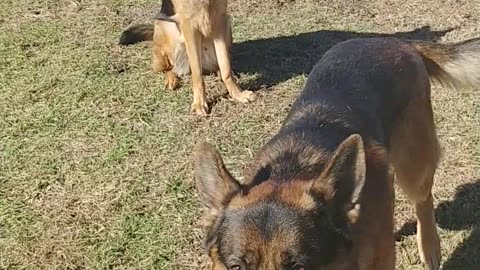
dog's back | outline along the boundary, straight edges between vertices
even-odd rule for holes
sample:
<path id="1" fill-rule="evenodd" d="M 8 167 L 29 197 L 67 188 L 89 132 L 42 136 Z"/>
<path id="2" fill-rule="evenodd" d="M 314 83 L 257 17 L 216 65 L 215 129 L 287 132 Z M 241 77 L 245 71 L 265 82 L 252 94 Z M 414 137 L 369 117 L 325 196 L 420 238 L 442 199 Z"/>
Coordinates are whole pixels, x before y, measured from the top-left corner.
<path id="1" fill-rule="evenodd" d="M 412 95 L 421 94 L 416 92 L 419 86 L 424 86 L 428 84 L 428 74 L 418 53 L 407 44 L 395 39 L 356 39 L 339 44 L 326 53 L 313 69 L 304 89 L 294 104 L 286 120 L 282 131 L 294 128 L 328 126 L 333 126 L 344 133 L 358 133 L 367 137 L 371 137 L 382 144 L 387 144 L 387 139 L 391 131 L 391 126 L 399 112 L 406 106 Z"/>
<path id="2" fill-rule="evenodd" d="M 281 147 L 276 145 L 294 141 L 298 144 L 295 156 L 310 155 L 304 151 L 306 145 L 322 151 L 326 149 L 333 152 L 340 143 L 351 134 L 359 134 L 364 138 L 388 148 L 389 139 L 395 120 L 415 95 L 428 95 L 425 91 L 429 84 L 429 77 L 420 55 L 409 45 L 397 39 L 356 39 L 341 43 L 328 51 L 314 67 L 300 96 L 295 101 L 278 134 L 263 147 L 266 152 L 277 151 L 292 151 L 292 143 Z M 278 167 L 283 171 L 288 160 L 278 161 L 278 166 L 271 164 L 272 168 Z M 300 167 L 293 171 L 300 173 L 312 170 Z M 286 175 L 277 175 L 278 179 L 285 179 Z M 257 159 L 263 159 L 262 150 Z M 323 169 L 319 165 L 317 174 Z M 275 156 L 282 156 L 279 152 Z M 282 155 L 289 158 L 291 155 Z M 295 175 L 288 178 L 294 179 Z M 255 160 L 253 164 L 259 163 Z"/>
<path id="3" fill-rule="evenodd" d="M 355 39 L 343 42 L 330 49 L 313 68 L 304 89 L 293 105 L 285 121 L 280 134 L 291 129 L 314 128 L 321 126 L 332 126 L 347 133 L 358 133 L 366 137 L 370 137 L 385 146 L 389 147 L 389 139 L 397 119 L 409 104 L 419 96 L 430 100 L 430 78 L 435 79 L 448 86 L 464 85 L 471 86 L 480 86 L 480 40 L 477 39 L 457 44 L 445 45 L 425 42 L 407 41 L 391 38 L 370 38 L 368 39 Z"/>

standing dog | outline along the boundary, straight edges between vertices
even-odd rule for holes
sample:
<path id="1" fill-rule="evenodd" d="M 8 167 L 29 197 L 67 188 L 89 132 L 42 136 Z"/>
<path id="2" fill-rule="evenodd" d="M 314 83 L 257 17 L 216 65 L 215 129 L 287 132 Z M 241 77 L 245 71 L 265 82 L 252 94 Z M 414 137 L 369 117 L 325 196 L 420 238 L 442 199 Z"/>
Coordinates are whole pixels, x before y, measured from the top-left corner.
<path id="1" fill-rule="evenodd" d="M 175 89 L 178 85 L 178 77 L 188 74 L 191 70 L 193 89 L 193 102 L 190 110 L 196 114 L 203 115 L 207 114 L 208 108 L 205 92 L 205 85 L 202 74 L 220 71 L 221 78 L 234 101 L 245 103 L 255 100 L 255 94 L 250 91 L 242 91 L 234 79 L 232 73 L 229 51 L 232 40 L 230 21 L 227 12 L 227 0 L 163 0 L 161 12 L 157 17 L 154 25 L 140 25 L 131 27 L 122 33 L 119 43 L 125 45 L 147 40 L 153 40 L 152 59 L 152 67 L 154 72 L 165 72 L 166 76 L 165 84 L 168 89 Z"/>
<path id="2" fill-rule="evenodd" d="M 225 167 L 219 154 L 212 146 L 204 142 L 197 144 L 195 152 L 195 174 L 197 189 L 204 206 L 205 244 L 215 269 L 244 270 L 393 270 L 395 266 L 395 254 L 393 230 L 394 198 L 393 178 L 415 205 L 417 221 L 417 237 L 420 256 L 427 269 L 438 270 L 441 259 L 440 242 L 436 227 L 431 189 L 439 156 L 439 152 L 430 95 L 430 77 L 448 85 L 467 85 L 480 87 L 480 39 L 446 45 L 389 38 L 352 39 L 339 44 L 328 51 L 313 69 L 303 91 L 294 104 L 279 132 L 260 150 L 246 172 L 243 182 L 234 179 Z"/>

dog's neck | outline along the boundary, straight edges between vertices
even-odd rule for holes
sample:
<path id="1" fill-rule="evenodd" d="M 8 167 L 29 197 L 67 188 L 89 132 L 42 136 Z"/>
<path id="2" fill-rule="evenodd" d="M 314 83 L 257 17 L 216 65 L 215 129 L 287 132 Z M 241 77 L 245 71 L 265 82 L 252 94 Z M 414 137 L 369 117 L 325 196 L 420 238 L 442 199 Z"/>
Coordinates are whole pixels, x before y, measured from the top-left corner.
<path id="1" fill-rule="evenodd" d="M 336 127 L 330 126 L 325 126 L 320 128 L 306 127 L 301 129 L 289 128 L 283 130 L 273 138 L 258 153 L 250 168 L 247 169 L 245 176 L 245 182 L 251 185 L 256 185 L 267 180 L 272 180 L 282 182 L 286 182 L 296 180 L 309 180 L 319 176 L 327 162 L 328 162 L 337 146 L 350 134 L 346 130 L 339 134 Z"/>

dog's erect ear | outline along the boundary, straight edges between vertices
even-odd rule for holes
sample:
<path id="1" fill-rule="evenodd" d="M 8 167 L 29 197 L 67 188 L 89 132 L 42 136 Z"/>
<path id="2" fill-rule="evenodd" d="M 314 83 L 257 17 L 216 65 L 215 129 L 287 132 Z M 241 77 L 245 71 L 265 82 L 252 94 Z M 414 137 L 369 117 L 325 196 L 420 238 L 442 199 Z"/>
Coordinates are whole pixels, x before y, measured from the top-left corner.
<path id="1" fill-rule="evenodd" d="M 360 135 L 355 134 L 350 136 L 342 142 L 335 152 L 333 156 L 326 166 L 320 178 L 315 181 L 312 187 L 314 192 L 321 195 L 331 210 L 336 211 L 335 216 L 341 215 L 342 216 L 347 215 L 353 221 L 357 219 L 359 208 L 359 200 L 365 182 L 366 174 L 366 167 L 365 152 L 362 139 Z M 338 213 L 339 209 L 343 213 Z"/>
<path id="2" fill-rule="evenodd" d="M 210 144 L 204 141 L 197 143 L 195 150 L 195 177 L 197 190 L 203 205 L 212 210 L 218 210 L 222 207 L 222 203 L 228 195 L 240 189 L 240 185 L 231 175 L 225 167 L 222 158 L 215 148 Z"/>

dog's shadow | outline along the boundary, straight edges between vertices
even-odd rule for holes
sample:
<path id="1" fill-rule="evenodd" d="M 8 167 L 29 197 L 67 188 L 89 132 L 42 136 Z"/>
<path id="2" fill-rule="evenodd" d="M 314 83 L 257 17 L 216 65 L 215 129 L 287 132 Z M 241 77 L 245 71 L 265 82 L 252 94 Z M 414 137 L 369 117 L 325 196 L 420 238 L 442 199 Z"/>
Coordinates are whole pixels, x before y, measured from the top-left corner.
<path id="1" fill-rule="evenodd" d="M 310 73 L 313 66 L 321 57 L 325 52 L 337 43 L 350 39 L 356 38 L 379 37 L 393 37 L 405 39 L 414 39 L 428 41 L 434 41 L 453 29 L 433 31 L 427 26 L 408 32 L 400 32 L 392 34 L 372 33 L 365 33 L 342 31 L 321 31 L 299 34 L 299 35 L 247 41 L 240 43 L 234 44 L 232 48 L 233 70 L 237 73 L 257 73 L 260 77 L 253 82 L 248 83 L 244 87 L 251 90 L 256 90 L 260 88 L 269 87 L 276 85 L 298 75 Z"/>
<path id="2" fill-rule="evenodd" d="M 459 244 L 443 265 L 442 270 L 474 270 L 479 269 L 480 265 L 480 178 L 475 182 L 463 185 L 458 187 L 454 199 L 451 201 L 442 202 L 436 209 L 437 224 L 443 229 L 454 231 L 471 229 L 470 235 Z M 411 222 L 404 225 L 397 233 L 397 239 L 401 237 L 411 235 L 415 233 L 415 223 Z M 441 244 L 447 246 L 451 244 L 445 240 Z"/>

